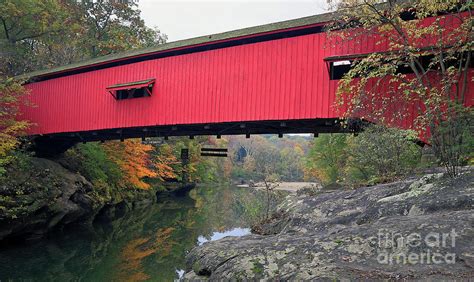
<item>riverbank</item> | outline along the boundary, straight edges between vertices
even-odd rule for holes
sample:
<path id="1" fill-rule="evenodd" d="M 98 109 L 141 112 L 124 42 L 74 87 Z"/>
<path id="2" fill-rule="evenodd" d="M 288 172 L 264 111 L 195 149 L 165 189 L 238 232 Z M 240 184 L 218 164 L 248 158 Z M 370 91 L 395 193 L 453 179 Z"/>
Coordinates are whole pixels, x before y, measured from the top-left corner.
<path id="1" fill-rule="evenodd" d="M 72 224 L 48 233 L 47 238 L 26 241 L 19 244 L 8 244 L 0 245 L 0 281 L 159 281 L 168 282 L 179 278 L 185 267 L 185 254 L 194 247 L 205 242 L 215 240 L 224 236 L 240 236 L 249 233 L 255 216 L 259 217 L 265 207 L 259 206 L 265 199 L 265 193 L 251 189 L 237 188 L 226 183 L 200 184 L 183 197 L 177 197 L 170 193 L 160 193 L 157 203 L 127 211 L 114 219 L 97 220 L 91 225 Z"/>
<path id="2" fill-rule="evenodd" d="M 185 279 L 265 279 L 287 280 L 339 279 L 446 279 L 474 277 L 474 186 L 474 172 L 472 167 L 456 180 L 447 179 L 441 174 L 432 174 L 402 181 L 353 190 L 321 191 L 317 193 L 301 193 L 290 195 L 279 208 L 279 216 L 268 224 L 266 235 L 254 234 L 238 238 L 226 238 L 194 248 L 187 256 Z"/>
<path id="3" fill-rule="evenodd" d="M 94 184 L 81 175 L 66 168 L 60 164 L 61 160 L 56 161 L 40 158 L 30 158 L 26 168 L 9 171 L 9 178 L 0 184 L 0 241 L 9 239 L 14 240 L 39 239 L 52 230 L 65 226 L 71 223 L 90 224 L 97 218 L 114 218 L 129 210 L 149 205 L 156 202 L 156 189 L 145 190 L 141 189 L 115 189 L 111 186 Z"/>
<path id="4" fill-rule="evenodd" d="M 295 193 L 300 190 L 307 189 L 317 190 L 322 188 L 321 184 L 320 183 L 312 182 L 279 182 L 277 186 L 275 186 L 273 190 L 280 191 L 284 191 L 292 193 Z M 262 182 L 258 182 L 252 185 L 248 184 L 236 185 L 237 187 L 244 188 L 252 188 L 261 190 L 265 190 L 266 188 L 265 184 Z"/>

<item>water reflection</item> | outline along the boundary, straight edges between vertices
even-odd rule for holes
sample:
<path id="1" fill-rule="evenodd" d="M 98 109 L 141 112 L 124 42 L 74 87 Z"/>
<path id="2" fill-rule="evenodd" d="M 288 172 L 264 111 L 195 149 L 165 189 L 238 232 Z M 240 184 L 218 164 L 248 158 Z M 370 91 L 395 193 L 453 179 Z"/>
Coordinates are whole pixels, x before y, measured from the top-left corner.
<path id="1" fill-rule="evenodd" d="M 198 245 L 201 245 L 207 242 L 212 241 L 218 240 L 228 236 L 235 237 L 237 237 L 247 235 L 251 233 L 251 232 L 250 228 L 235 228 L 230 230 L 222 232 L 213 232 L 209 239 L 203 236 L 199 236 L 198 239 Z"/>
<path id="2" fill-rule="evenodd" d="M 248 228 L 263 210 L 263 195 L 251 189 L 221 186 L 217 187 L 197 187 L 190 193 L 190 197 L 178 198 L 161 198 L 159 203 L 147 208 L 127 213 L 122 217 L 112 221 L 96 223 L 93 228 L 71 228 L 44 240 L 19 246 L 2 247 L 0 251 L 0 280 L 69 281 L 171 281 L 179 277 L 179 271 L 185 268 L 185 252 L 198 244 L 228 236 L 241 236 L 251 232 Z"/>

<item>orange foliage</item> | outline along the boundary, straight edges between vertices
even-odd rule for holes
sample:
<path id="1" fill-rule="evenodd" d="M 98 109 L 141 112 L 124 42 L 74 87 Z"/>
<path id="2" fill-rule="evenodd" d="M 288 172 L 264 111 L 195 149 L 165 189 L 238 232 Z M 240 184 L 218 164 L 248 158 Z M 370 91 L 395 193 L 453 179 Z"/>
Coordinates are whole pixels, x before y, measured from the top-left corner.
<path id="1" fill-rule="evenodd" d="M 145 145 L 137 140 L 127 140 L 123 142 L 109 142 L 103 145 L 110 159 L 119 165 L 124 173 L 123 177 L 125 182 L 131 184 L 140 189 L 149 189 L 150 185 L 144 182 L 143 183 L 143 178 L 147 177 L 151 178 L 158 177 L 158 173 L 153 170 L 153 164 L 150 160 L 149 153 L 154 148 L 150 145 Z"/>
<path id="2" fill-rule="evenodd" d="M 160 146 L 159 152 L 153 161 L 154 166 L 156 170 L 157 176 L 160 180 L 176 178 L 177 176 L 172 166 L 170 165 L 181 163 L 177 159 L 173 152 L 172 148 L 167 144 Z"/>
<path id="3" fill-rule="evenodd" d="M 142 266 L 142 260 L 147 257 L 158 252 L 162 256 L 167 256 L 175 243 L 169 239 L 175 229 L 170 227 L 169 228 L 159 229 L 157 232 L 155 237 L 147 238 L 140 238 L 130 241 L 123 249 L 120 256 L 121 262 L 119 266 L 118 281 L 144 281 L 150 279 L 150 276 L 143 271 Z"/>

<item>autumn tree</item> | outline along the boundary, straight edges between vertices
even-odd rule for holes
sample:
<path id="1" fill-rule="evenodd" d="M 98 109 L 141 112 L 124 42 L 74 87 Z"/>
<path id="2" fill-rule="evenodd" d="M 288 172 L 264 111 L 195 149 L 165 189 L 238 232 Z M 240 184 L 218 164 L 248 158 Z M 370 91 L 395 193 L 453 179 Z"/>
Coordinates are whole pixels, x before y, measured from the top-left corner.
<path id="1" fill-rule="evenodd" d="M 280 152 L 276 146 L 268 141 L 264 136 L 257 135 L 250 138 L 237 137 L 239 146 L 246 150 L 246 156 L 243 163 L 243 168 L 249 176 L 263 181 L 266 175 L 276 174 L 278 165 L 280 162 Z"/>
<path id="2" fill-rule="evenodd" d="M 26 90 L 18 83 L 11 79 L 8 79 L 0 83 L 0 176 L 5 172 L 5 166 L 9 164 L 13 159 L 11 152 L 16 149 L 20 142 L 19 141 L 18 136 L 23 134 L 30 124 L 26 121 L 23 121 L 18 118 L 19 114 L 19 108 L 22 103 L 21 97 L 26 94 Z"/>
<path id="3" fill-rule="evenodd" d="M 285 180 L 295 181 L 302 180 L 304 176 L 303 167 L 303 160 L 305 153 L 302 145 L 298 143 L 294 144 L 291 144 L 287 147 L 282 148 L 280 151 L 280 157 L 281 161 L 277 165 L 277 170 L 280 174 L 286 178 Z"/>
<path id="4" fill-rule="evenodd" d="M 154 151 L 151 155 L 151 159 L 153 164 L 154 169 L 157 174 L 157 178 L 163 181 L 168 179 L 172 179 L 177 178 L 177 172 L 174 167 L 179 164 L 179 160 L 173 153 L 173 148 L 169 144 L 165 144 L 154 149 Z"/>
<path id="5" fill-rule="evenodd" d="M 469 127 L 472 122 L 472 110 L 465 106 L 472 102 L 466 100 L 469 95 L 469 83 L 473 81 L 472 59 L 473 37 L 472 0 L 462 1 L 421 0 L 415 1 L 390 0 L 386 1 L 372 0 L 342 0 L 331 2 L 337 10 L 333 23 L 328 28 L 334 44 L 351 41 L 355 44 L 371 41 L 376 47 L 383 46 L 384 51 L 370 54 L 351 59 L 351 69 L 340 81 L 338 91 L 338 100 L 347 117 L 357 117 L 382 124 L 402 126 L 403 122 L 413 119 L 423 138 L 433 145 L 441 164 L 445 165 L 450 176 L 455 176 L 458 172 L 457 167 L 463 163 L 467 154 L 472 148 L 466 140 L 472 139 L 472 131 Z M 415 107 L 415 116 L 405 109 Z"/>
<path id="6" fill-rule="evenodd" d="M 297 181 L 303 179 L 303 157 L 307 150 L 309 144 L 309 140 L 305 138 L 296 136 L 285 136 L 284 138 L 268 135 L 257 135 L 250 138 L 238 136 L 228 136 L 228 140 L 230 160 L 227 168 L 231 170 L 231 174 L 234 178 L 241 179 L 263 180 L 268 176 L 275 176 L 286 181 Z"/>
<path id="7" fill-rule="evenodd" d="M 145 189 L 149 189 L 150 185 L 143 180 L 145 179 L 158 177 L 158 173 L 153 169 L 154 165 L 151 161 L 148 153 L 154 149 L 151 145 L 144 145 L 138 140 L 130 139 L 132 140 L 126 140 L 122 142 L 115 141 L 104 144 L 105 151 L 107 152 L 108 157 L 120 167 L 123 173 L 123 180 L 125 183 L 129 183 L 138 188 Z"/>
<path id="8" fill-rule="evenodd" d="M 20 107 L 27 104 L 25 97 L 27 90 L 22 86 L 22 82 L 11 78 L 21 73 L 29 71 L 38 67 L 38 62 L 35 52 L 41 44 L 40 40 L 54 34 L 58 34 L 68 23 L 66 16 L 59 1 L 31 0 L 5 0 L 0 2 L 0 172 L 4 170 L 6 165 L 13 160 L 12 153 L 20 143 L 18 137 L 24 133 L 29 125 L 27 121 L 21 120 Z"/>

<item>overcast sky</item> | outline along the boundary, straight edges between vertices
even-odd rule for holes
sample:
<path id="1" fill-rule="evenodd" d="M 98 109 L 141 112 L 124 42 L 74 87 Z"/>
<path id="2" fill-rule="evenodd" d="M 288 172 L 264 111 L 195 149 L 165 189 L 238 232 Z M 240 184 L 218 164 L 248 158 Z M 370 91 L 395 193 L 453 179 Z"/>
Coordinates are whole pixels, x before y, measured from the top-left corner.
<path id="1" fill-rule="evenodd" d="M 326 0 L 258 0 L 254 1 L 248 0 L 223 0 L 217 1 L 179 0 L 175 1 L 167 0 L 139 0 L 138 5 L 142 12 L 142 16 L 149 27 L 157 27 L 164 33 L 168 35 L 168 42 L 243 28 L 291 19 L 318 14 L 325 12 L 327 7 Z"/>

